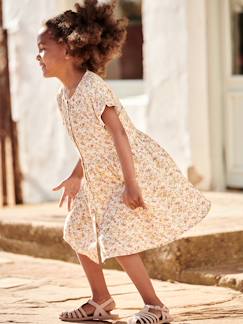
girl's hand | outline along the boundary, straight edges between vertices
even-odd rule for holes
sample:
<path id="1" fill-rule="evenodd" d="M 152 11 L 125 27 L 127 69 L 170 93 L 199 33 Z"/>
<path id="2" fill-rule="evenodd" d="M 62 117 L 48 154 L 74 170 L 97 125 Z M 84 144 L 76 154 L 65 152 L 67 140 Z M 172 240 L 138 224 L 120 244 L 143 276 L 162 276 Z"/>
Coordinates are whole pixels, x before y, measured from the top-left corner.
<path id="1" fill-rule="evenodd" d="M 125 189 L 122 195 L 123 199 L 123 201 L 126 205 L 132 209 L 134 209 L 138 207 L 142 207 L 147 210 L 147 206 L 146 206 L 142 196 L 142 193 L 140 188 L 136 181 L 129 184 L 130 185 L 126 184 Z"/>
<path id="2" fill-rule="evenodd" d="M 71 204 L 73 199 L 74 200 L 76 195 L 80 189 L 80 186 L 82 178 L 72 175 L 65 180 L 59 185 L 58 186 L 53 188 L 52 190 L 54 191 L 59 190 L 63 187 L 64 189 L 64 191 L 61 198 L 59 202 L 59 207 L 61 207 L 66 197 L 68 197 L 68 211 L 72 210 L 71 209 Z"/>

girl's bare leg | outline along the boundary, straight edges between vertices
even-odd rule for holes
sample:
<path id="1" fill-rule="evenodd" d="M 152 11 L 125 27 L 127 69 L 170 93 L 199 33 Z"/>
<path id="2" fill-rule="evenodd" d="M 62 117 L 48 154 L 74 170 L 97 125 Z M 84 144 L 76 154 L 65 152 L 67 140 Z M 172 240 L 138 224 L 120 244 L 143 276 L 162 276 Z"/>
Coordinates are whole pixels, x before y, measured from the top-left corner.
<path id="1" fill-rule="evenodd" d="M 77 253 L 77 257 L 85 272 L 91 288 L 92 294 L 92 299 L 99 304 L 100 304 L 108 299 L 112 297 L 111 296 L 108 290 L 105 280 L 101 264 L 98 264 L 93 261 L 88 257 L 86 255 L 80 254 Z M 89 304 L 84 304 L 82 308 L 86 311 L 88 315 L 93 313 L 95 307 Z M 105 307 L 105 310 L 109 311 L 115 308 L 115 302 L 111 303 Z"/>
<path id="2" fill-rule="evenodd" d="M 120 256 L 116 257 L 117 261 L 126 272 L 135 285 L 139 292 L 145 304 L 158 305 L 162 306 L 164 305 L 156 294 L 146 269 L 139 254 L 133 254 L 129 255 Z M 149 310 L 159 314 L 159 311 L 154 309 Z"/>

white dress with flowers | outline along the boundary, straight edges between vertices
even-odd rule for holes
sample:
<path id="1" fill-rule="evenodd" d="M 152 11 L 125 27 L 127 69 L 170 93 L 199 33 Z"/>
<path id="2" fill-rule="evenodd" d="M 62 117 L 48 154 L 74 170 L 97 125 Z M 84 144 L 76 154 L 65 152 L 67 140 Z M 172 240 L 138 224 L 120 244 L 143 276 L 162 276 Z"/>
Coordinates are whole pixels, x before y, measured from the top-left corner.
<path id="1" fill-rule="evenodd" d="M 63 123 L 79 152 L 84 171 L 84 177 L 79 191 L 75 198 L 72 210 L 68 212 L 65 221 L 63 235 L 64 240 L 77 252 L 86 255 L 96 262 L 103 262 L 107 259 L 112 257 L 131 254 L 158 247 L 169 243 L 181 237 L 183 233 L 199 223 L 208 213 L 212 203 L 185 178 L 169 154 L 153 139 L 135 127 L 124 108 L 117 97 L 105 81 L 95 73 L 87 70 L 78 85 L 73 95 L 69 99 L 65 88 L 61 87 L 57 95 L 58 105 L 63 119 Z M 122 193 L 124 189 L 124 181 L 120 161 L 112 138 L 101 118 L 102 113 L 107 105 L 114 107 L 127 134 L 132 152 L 137 180 L 142 192 L 143 198 L 148 209 L 140 207 L 133 209 L 129 208 L 122 200 Z"/>

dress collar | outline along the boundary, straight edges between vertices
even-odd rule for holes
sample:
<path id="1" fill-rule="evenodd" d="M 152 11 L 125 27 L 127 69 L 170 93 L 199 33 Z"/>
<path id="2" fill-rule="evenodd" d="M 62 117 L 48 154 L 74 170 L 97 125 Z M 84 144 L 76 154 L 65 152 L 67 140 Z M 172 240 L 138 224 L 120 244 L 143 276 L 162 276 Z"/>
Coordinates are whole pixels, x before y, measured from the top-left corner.
<path id="1" fill-rule="evenodd" d="M 75 89 L 73 94 L 69 97 L 68 94 L 68 92 L 65 86 L 63 86 L 63 90 L 64 96 L 67 102 L 68 101 L 72 101 L 75 97 L 78 91 L 78 90 L 86 77 L 88 75 L 89 71 L 88 68 L 83 75 L 81 79 L 77 85 Z"/>

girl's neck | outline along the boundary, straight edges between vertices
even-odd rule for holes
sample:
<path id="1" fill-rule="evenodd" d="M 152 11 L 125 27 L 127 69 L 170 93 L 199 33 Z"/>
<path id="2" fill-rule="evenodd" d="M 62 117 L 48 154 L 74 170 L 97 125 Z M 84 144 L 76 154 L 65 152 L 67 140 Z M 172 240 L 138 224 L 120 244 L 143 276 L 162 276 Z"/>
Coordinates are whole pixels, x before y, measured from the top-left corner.
<path id="1" fill-rule="evenodd" d="M 59 78 L 65 87 L 68 91 L 68 92 L 72 93 L 75 89 L 79 83 L 86 71 L 87 70 L 69 70 L 61 76 Z"/>

